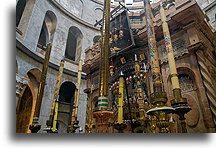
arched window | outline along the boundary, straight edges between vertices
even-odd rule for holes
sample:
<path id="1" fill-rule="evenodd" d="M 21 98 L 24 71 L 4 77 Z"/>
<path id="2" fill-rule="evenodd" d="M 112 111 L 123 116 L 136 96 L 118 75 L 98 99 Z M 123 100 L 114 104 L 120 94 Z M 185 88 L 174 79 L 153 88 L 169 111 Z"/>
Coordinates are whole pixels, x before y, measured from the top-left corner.
<path id="1" fill-rule="evenodd" d="M 47 11 L 47 12 L 44 19 L 43 26 L 42 26 L 38 42 L 38 47 L 42 49 L 43 50 L 45 50 L 48 43 L 52 43 L 56 27 L 57 21 L 57 19 L 54 13 L 50 11 Z"/>
<path id="2" fill-rule="evenodd" d="M 93 39 L 93 43 L 95 44 L 100 41 L 98 40 L 102 37 L 99 35 L 95 36 Z"/>
<path id="3" fill-rule="evenodd" d="M 69 81 L 66 81 L 61 85 L 59 93 L 59 102 L 58 119 L 58 123 L 57 125 L 58 133 L 66 133 L 68 130 L 68 126 L 69 126 L 71 121 L 72 113 L 74 102 L 74 95 L 76 88 L 75 84 Z"/>
<path id="4" fill-rule="evenodd" d="M 45 47 L 47 44 L 49 39 L 47 38 L 49 37 L 47 28 L 45 23 L 44 23 L 40 33 L 40 36 L 38 42 L 38 47 L 42 48 L 40 49 L 45 49 Z"/>
<path id="5" fill-rule="evenodd" d="M 26 0 L 20 0 L 17 2 L 16 11 L 16 26 L 17 28 L 19 24 L 24 11 L 26 4 Z"/>
<path id="6" fill-rule="evenodd" d="M 22 36 L 24 35 L 28 28 L 28 26 L 30 19 L 32 15 L 33 10 L 35 2 L 35 0 L 17 0 L 16 3 L 16 29 L 17 33 L 18 33 Z"/>
<path id="7" fill-rule="evenodd" d="M 101 20 L 103 16 L 103 9 L 101 8 L 96 8 L 95 11 L 95 20 L 96 18 L 95 23 Z"/>
<path id="8" fill-rule="evenodd" d="M 67 42 L 66 46 L 65 57 L 70 60 L 74 61 L 78 61 L 80 59 L 82 48 L 82 40 L 83 36 L 82 33 L 78 28 L 73 26 L 74 27 L 70 27 L 68 34 Z"/>

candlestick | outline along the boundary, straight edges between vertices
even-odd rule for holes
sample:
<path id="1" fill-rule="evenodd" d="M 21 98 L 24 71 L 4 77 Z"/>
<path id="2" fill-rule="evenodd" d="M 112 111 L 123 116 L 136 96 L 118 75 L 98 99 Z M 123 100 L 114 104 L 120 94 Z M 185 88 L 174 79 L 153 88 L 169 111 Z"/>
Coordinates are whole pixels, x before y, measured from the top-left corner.
<path id="1" fill-rule="evenodd" d="M 164 37 L 166 49 L 167 50 L 168 60 L 170 71 L 171 77 L 171 81 L 173 92 L 174 97 L 175 99 L 171 101 L 172 106 L 175 108 L 176 112 L 179 116 L 181 118 L 179 118 L 181 123 L 182 133 L 187 133 L 187 131 L 185 119 L 184 115 L 190 111 L 191 109 L 187 104 L 187 99 L 182 97 L 177 72 L 175 61 L 175 59 L 172 44 L 170 34 L 168 24 L 166 18 L 165 10 L 164 9 L 162 4 L 161 2 L 160 11 L 161 20 L 162 22 L 162 26 Z"/>
<path id="2" fill-rule="evenodd" d="M 118 102 L 118 123 L 121 124 L 123 123 L 123 107 L 124 93 L 124 79 L 122 71 L 121 74 L 119 78 L 119 87 Z"/>
<path id="3" fill-rule="evenodd" d="M 51 108 L 50 117 L 48 121 L 47 122 L 47 132 L 57 132 L 57 126 L 58 110 L 58 101 L 57 99 L 59 95 L 59 92 L 62 78 L 64 66 L 64 60 L 61 60 L 59 68 L 59 73 L 57 77 L 56 86 L 53 99 L 53 103 Z"/>

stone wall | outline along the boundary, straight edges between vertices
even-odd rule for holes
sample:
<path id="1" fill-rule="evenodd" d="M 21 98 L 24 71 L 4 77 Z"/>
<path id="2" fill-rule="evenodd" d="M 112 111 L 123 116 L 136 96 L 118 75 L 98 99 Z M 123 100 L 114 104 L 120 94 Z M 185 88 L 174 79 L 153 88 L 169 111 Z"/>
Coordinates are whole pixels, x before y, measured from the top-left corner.
<path id="1" fill-rule="evenodd" d="M 42 102 L 41 110 L 40 113 L 39 124 L 43 125 L 40 131 L 40 132 L 44 132 L 43 130 L 46 126 L 46 122 L 49 118 L 52 103 L 54 94 L 56 79 L 57 79 L 58 71 L 54 69 L 50 68 L 49 67 L 46 79 L 46 84 L 44 92 L 44 96 Z M 32 69 L 36 68 L 40 70 L 42 69 L 42 64 L 37 61 L 36 61 L 18 49 L 17 50 L 16 58 L 18 65 L 18 72 L 19 74 L 24 76 Z M 86 87 L 86 80 L 82 80 L 81 83 L 80 98 L 79 102 L 78 115 L 78 120 L 80 121 L 79 125 L 84 129 L 85 123 L 86 101 L 87 97 L 85 93 L 83 92 Z M 66 81 L 70 81 L 76 84 L 77 80 L 77 78 L 69 75 L 67 74 L 63 74 L 62 83 L 63 83 Z"/>
<path id="2" fill-rule="evenodd" d="M 96 10 L 100 9 L 103 10 L 103 6 L 100 4 L 93 1 L 87 0 L 76 0 L 76 2 L 69 0 L 54 0 L 58 3 L 68 11 L 77 17 L 82 19 L 87 22 L 91 24 L 95 24 L 97 18 L 103 19 L 102 18 L 102 11 L 98 13 L 97 12 Z"/>
<path id="3" fill-rule="evenodd" d="M 87 3 L 83 0 L 83 11 L 81 14 L 79 4 L 82 4 L 77 2 L 76 5 L 68 5 L 66 0 L 59 1 L 55 1 L 61 3 L 63 7 L 70 6 L 69 15 L 65 10 L 60 8 L 53 3 L 49 0 L 37 1 L 31 0 L 32 3 L 30 3 L 31 7 L 28 6 L 29 10 L 25 10 L 28 15 L 23 14 L 22 18 L 19 25 L 17 29 L 21 29 L 21 33 L 16 32 L 16 40 L 23 46 L 16 49 L 16 58 L 18 69 L 18 73 L 24 77 L 30 70 L 35 68 L 41 70 L 42 72 L 43 60 L 36 60 L 39 59 L 43 59 L 45 55 L 37 51 L 38 48 L 37 45 L 46 12 L 51 11 L 55 16 L 57 21 L 54 35 L 52 43 L 52 48 L 50 60 L 51 64 L 56 66 L 56 68 L 49 67 L 46 80 L 46 84 L 41 108 L 41 112 L 39 122 L 43 126 L 39 132 L 44 132 L 43 130 L 46 126 L 46 120 L 48 120 L 50 113 L 52 101 L 54 93 L 55 85 L 58 72 L 58 68 L 60 61 L 64 58 L 67 39 L 69 28 L 73 26 L 77 27 L 82 33 L 83 37 L 81 44 L 82 44 L 81 59 L 84 59 L 84 50 L 93 44 L 93 39 L 96 35 L 100 35 L 99 29 L 94 27 L 93 25 L 96 19 L 101 18 L 95 14 L 94 11 L 97 7 L 102 7 L 99 4 L 92 2 Z M 86 102 L 87 96 L 83 91 L 86 87 L 86 80 L 83 79 L 81 82 L 80 98 L 79 103 L 78 114 L 78 118 L 80 126 L 84 129 L 85 123 L 86 106 Z M 78 63 L 74 62 L 66 61 L 65 64 L 65 69 L 70 72 L 63 75 L 62 83 L 65 81 L 70 81 L 76 84 L 77 80 L 76 74 L 75 74 L 78 70 Z M 102 15 L 102 13 L 98 13 L 98 15 Z M 78 18 L 73 18 L 73 15 Z"/>
<path id="4" fill-rule="evenodd" d="M 201 8 L 206 14 L 209 18 L 210 20 L 209 22 L 212 26 L 213 27 L 216 29 L 216 1 L 214 0 L 196 0 L 196 1 Z"/>

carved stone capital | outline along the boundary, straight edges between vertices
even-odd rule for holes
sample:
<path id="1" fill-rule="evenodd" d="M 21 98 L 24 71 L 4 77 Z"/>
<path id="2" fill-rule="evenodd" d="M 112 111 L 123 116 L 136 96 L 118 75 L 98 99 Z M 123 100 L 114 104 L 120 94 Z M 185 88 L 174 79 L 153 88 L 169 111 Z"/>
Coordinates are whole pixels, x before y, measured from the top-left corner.
<path id="1" fill-rule="evenodd" d="M 21 75 L 16 73 L 16 94 L 18 94 L 19 95 L 25 85 L 27 85 L 29 81 L 29 79 L 24 77 L 24 76 Z"/>

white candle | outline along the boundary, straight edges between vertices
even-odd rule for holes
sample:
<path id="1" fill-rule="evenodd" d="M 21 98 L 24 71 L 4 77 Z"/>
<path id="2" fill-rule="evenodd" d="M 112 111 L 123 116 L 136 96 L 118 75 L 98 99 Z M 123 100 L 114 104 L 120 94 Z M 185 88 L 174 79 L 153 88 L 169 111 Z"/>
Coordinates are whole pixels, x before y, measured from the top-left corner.
<path id="1" fill-rule="evenodd" d="M 137 61 L 137 55 L 135 53 L 135 61 Z"/>
<path id="2" fill-rule="evenodd" d="M 147 72 L 146 64 L 144 62 L 144 72 Z"/>

